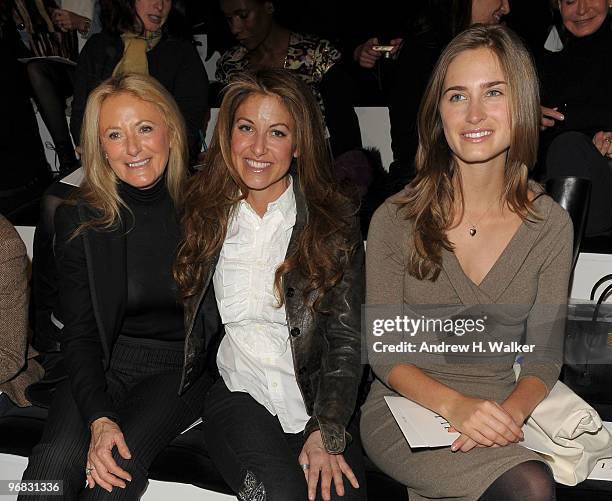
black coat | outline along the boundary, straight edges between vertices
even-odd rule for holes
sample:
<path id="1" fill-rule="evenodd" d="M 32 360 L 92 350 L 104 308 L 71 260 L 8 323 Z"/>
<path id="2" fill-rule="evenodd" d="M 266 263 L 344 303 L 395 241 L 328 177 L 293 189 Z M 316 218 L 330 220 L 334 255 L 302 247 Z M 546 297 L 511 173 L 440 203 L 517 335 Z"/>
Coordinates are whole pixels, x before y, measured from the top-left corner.
<path id="1" fill-rule="evenodd" d="M 283 277 L 286 315 L 293 356 L 295 375 L 308 413 L 311 417 L 303 431 L 306 436 L 317 429 L 321 430 L 324 446 L 329 453 L 340 453 L 344 451 L 347 441 L 345 429 L 355 410 L 358 388 L 361 378 L 361 306 L 364 301 L 365 276 L 364 271 L 364 250 L 357 218 L 354 219 L 353 244 L 357 245 L 351 261 L 347 263 L 342 278 L 322 299 L 320 309 L 328 313 L 315 313 L 305 303 L 303 293 L 309 282 L 295 269 Z M 199 372 L 205 359 L 196 355 L 210 346 L 210 339 L 215 339 L 215 332 L 200 336 L 215 327 L 211 310 L 210 298 L 215 293 L 211 283 L 218 257 L 216 256 L 198 293 L 185 306 L 186 325 L 190 326 L 187 331 L 187 353 L 192 353 L 194 362 L 187 361 L 187 375 L 192 366 L 195 373 Z M 292 255 L 296 250 L 300 235 L 306 225 L 308 213 L 304 195 L 298 190 L 298 183 L 294 181 L 297 215 L 286 255 Z M 221 336 L 215 340 L 220 343 Z"/>
<path id="2" fill-rule="evenodd" d="M 208 108 L 208 78 L 202 62 L 194 46 L 186 40 L 164 36 L 154 48 L 147 52 L 149 74 L 160 82 L 174 98 L 185 120 L 187 131 L 190 154 L 193 159 L 197 152 Z M 88 96 L 98 85 L 111 76 L 123 53 L 123 43 L 120 35 L 103 32 L 91 36 L 80 53 L 75 74 L 74 94 L 70 124 L 70 128 L 75 144 L 79 144 L 83 117 Z"/>
<path id="3" fill-rule="evenodd" d="M 562 132 L 577 131 L 584 133 L 592 138 L 598 131 L 612 131 L 612 31 L 611 26 L 612 18 L 608 16 L 598 31 L 588 36 L 580 38 L 575 37 L 568 32 L 564 34 L 564 49 L 558 52 L 541 51 L 538 60 L 538 68 L 542 89 L 542 105 L 552 108 L 558 107 L 565 116 L 565 120 L 557 122 L 555 126 L 547 129 L 543 136 L 546 145 Z"/>
<path id="4" fill-rule="evenodd" d="M 88 206 L 80 202 L 76 205 L 63 205 L 58 208 L 55 217 L 56 240 L 55 249 L 59 278 L 60 317 L 64 325 L 61 335 L 61 347 L 74 398 L 84 419 L 88 424 L 103 416 L 118 419 L 114 405 L 105 390 L 106 386 L 105 372 L 109 365 L 113 346 L 120 333 L 127 301 L 126 237 L 122 225 L 118 224 L 111 229 L 89 229 L 72 238 L 75 231 L 81 224 L 96 217 L 96 212 Z M 221 324 L 216 308 L 213 288 L 202 302 L 201 311 L 206 320 L 190 330 L 191 337 L 199 340 L 196 352 L 193 343 L 186 343 L 183 379 L 177 391 L 181 393 L 194 382 L 204 370 L 214 351 L 207 356 L 207 348 L 218 334 Z"/>

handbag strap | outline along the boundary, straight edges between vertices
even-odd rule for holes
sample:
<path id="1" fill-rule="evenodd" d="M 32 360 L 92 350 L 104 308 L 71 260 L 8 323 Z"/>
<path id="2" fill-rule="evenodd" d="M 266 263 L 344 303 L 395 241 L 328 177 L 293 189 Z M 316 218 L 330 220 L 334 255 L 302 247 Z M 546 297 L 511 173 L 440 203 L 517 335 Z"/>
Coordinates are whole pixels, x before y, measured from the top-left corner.
<path id="1" fill-rule="evenodd" d="M 596 305 L 594 311 L 592 319 L 593 322 L 596 322 L 599 314 L 600 309 L 602 304 L 612 292 L 612 284 L 611 284 L 607 286 L 599 297 Z"/>
<path id="2" fill-rule="evenodd" d="M 590 300 L 593 301 L 594 299 L 595 293 L 599 287 L 600 286 L 605 282 L 606 282 L 612 279 L 612 274 L 608 274 L 606 275 L 605 275 L 596 282 L 591 291 L 590 296 Z"/>

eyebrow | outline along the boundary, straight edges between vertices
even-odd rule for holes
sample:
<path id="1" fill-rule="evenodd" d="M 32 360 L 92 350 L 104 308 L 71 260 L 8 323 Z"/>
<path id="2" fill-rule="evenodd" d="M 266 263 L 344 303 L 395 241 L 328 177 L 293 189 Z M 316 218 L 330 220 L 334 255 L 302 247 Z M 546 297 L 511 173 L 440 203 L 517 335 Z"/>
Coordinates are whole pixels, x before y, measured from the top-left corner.
<path id="1" fill-rule="evenodd" d="M 222 12 L 225 17 L 229 17 L 233 15 L 240 15 L 240 14 L 248 12 L 248 9 L 243 9 L 239 8 L 241 9 L 234 9 L 234 10 L 229 12 L 225 11 L 222 11 Z"/>
<path id="2" fill-rule="evenodd" d="M 268 128 L 270 128 L 279 126 L 283 126 L 288 129 L 290 129 L 290 127 L 286 124 L 282 122 L 278 122 L 278 123 L 271 124 Z M 255 123 L 251 120 L 245 117 L 237 117 L 235 121 L 236 122 L 243 120 L 248 122 L 252 124 L 254 124 Z"/>
<path id="3" fill-rule="evenodd" d="M 499 80 L 500 81 L 485 82 L 480 85 L 480 87 L 484 89 L 492 87 L 498 85 L 502 84 L 507 85 L 507 83 L 508 82 Z M 468 87 L 462 86 L 453 86 L 448 88 L 442 93 L 444 94 L 450 91 L 466 91 Z"/>
<path id="4" fill-rule="evenodd" d="M 153 120 L 145 119 L 136 123 L 135 126 L 137 127 L 146 122 L 148 122 L 154 125 L 158 125 Z M 104 132 L 105 133 L 110 130 L 118 130 L 122 128 L 118 126 L 110 126 L 105 129 Z"/>

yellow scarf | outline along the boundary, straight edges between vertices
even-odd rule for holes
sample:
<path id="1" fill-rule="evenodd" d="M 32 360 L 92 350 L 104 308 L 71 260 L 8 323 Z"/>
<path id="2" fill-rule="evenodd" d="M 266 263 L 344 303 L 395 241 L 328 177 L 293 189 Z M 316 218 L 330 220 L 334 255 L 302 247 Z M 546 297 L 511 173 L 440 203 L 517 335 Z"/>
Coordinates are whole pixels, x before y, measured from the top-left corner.
<path id="1" fill-rule="evenodd" d="M 121 75 L 129 72 L 148 75 L 149 73 L 148 69 L 147 52 L 157 45 L 161 38 L 161 30 L 153 32 L 147 32 L 143 35 L 132 33 L 123 33 L 121 37 L 124 47 L 124 51 L 121 59 L 118 63 L 113 71 L 113 76 Z"/>

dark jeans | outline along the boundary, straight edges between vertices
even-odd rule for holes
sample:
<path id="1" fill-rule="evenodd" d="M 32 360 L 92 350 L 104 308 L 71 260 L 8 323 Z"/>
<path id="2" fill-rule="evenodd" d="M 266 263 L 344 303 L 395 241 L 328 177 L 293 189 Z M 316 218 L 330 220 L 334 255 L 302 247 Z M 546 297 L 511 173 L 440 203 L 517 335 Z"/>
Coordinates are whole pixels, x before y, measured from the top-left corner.
<path id="1" fill-rule="evenodd" d="M 209 453 L 226 482 L 238 495 L 240 501 L 307 501 L 307 485 L 304 474 L 298 463 L 298 457 L 306 440 L 302 433 L 292 434 L 284 433 L 277 417 L 270 414 L 267 409 L 245 392 L 230 392 L 220 378 L 207 395 L 204 417 L 205 439 Z M 347 431 L 351 434 L 353 440 L 344 453 L 344 458 L 357 477 L 360 488 L 355 490 L 344 477 L 345 496 L 339 498 L 332 483 L 332 500 L 366 500 L 366 487 L 361 444 L 359 440 L 358 419 L 354 418 Z M 321 500 L 320 485 L 317 489 L 317 500 Z"/>
<path id="2" fill-rule="evenodd" d="M 113 456 L 118 465 L 133 476 L 125 489 L 114 487 L 111 494 L 97 485 L 92 489 L 84 489 L 86 457 L 90 441 L 90 433 L 74 401 L 68 381 L 61 383 L 57 389 L 40 443 L 33 450 L 22 480 L 63 480 L 64 494 L 62 500 L 138 500 L 146 487 L 149 466 L 163 448 L 201 415 L 204 396 L 212 381 L 205 374 L 182 395 L 178 396 L 183 360 L 183 347 L 164 343 L 146 343 L 120 338 L 114 346 L 110 367 L 106 374 L 107 390 L 115 404 L 120 420 L 120 427 L 132 456 L 131 460 L 125 460 L 113 448 Z M 57 501 L 58 496 L 19 496 L 19 501 Z"/>
<path id="3" fill-rule="evenodd" d="M 565 132 L 556 137 L 549 146 L 546 158 L 547 179 L 566 176 L 575 176 L 592 180 L 591 197 L 585 233 L 588 237 L 612 231 L 612 168 L 609 163 L 609 159 L 602 155 L 592 143 L 592 139 L 580 132 Z"/>

